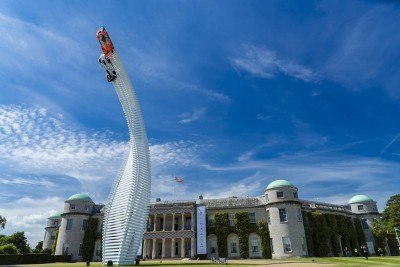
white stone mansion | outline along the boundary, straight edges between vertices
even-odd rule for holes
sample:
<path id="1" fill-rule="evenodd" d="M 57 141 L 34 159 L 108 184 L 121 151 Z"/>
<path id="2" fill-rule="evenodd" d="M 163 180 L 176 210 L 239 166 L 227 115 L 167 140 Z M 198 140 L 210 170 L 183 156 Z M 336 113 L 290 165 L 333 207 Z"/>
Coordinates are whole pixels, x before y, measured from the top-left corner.
<path id="1" fill-rule="evenodd" d="M 163 201 L 159 199 L 150 205 L 150 209 L 147 226 L 143 238 L 141 254 L 143 258 L 155 259 L 186 258 L 196 258 L 201 254 L 206 254 L 207 258 L 218 257 L 217 233 L 207 233 L 207 229 L 213 229 L 214 223 L 214 214 L 219 213 L 228 213 L 229 226 L 234 226 L 235 222 L 233 218 L 235 213 L 244 211 L 248 213 L 250 225 L 254 225 L 261 221 L 266 222 L 268 226 L 272 258 L 304 257 L 308 255 L 307 242 L 302 211 L 315 211 L 360 219 L 366 243 L 370 253 L 374 255 L 374 238 L 370 230 L 374 219 L 380 220 L 380 215 L 375 201 L 364 195 L 358 195 L 351 198 L 347 204 L 339 205 L 299 199 L 297 187 L 285 180 L 277 180 L 270 183 L 262 196 L 241 198 L 235 197 L 215 199 L 204 199 L 200 196 L 198 200 L 188 201 Z M 75 194 L 65 201 L 64 210 L 49 217 L 44 239 L 43 248 L 50 248 L 56 240 L 55 255 L 72 254 L 72 260 L 82 260 L 82 239 L 90 217 L 99 219 L 98 232 L 101 234 L 104 211 L 104 205 L 94 203 L 87 194 Z M 232 232 L 227 237 L 227 258 L 240 258 L 240 250 L 238 234 Z M 248 237 L 249 246 L 249 258 L 261 258 L 261 238 L 256 232 L 251 232 Z M 101 261 L 101 239 L 95 242 L 94 260 Z M 339 242 L 341 254 L 345 246 Z M 56 231 L 59 235 L 55 241 Z"/>

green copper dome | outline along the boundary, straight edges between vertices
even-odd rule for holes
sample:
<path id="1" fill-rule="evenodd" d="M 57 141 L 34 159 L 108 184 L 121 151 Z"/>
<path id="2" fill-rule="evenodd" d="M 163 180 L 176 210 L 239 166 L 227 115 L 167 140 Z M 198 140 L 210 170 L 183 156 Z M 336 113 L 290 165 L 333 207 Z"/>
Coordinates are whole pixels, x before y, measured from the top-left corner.
<path id="1" fill-rule="evenodd" d="M 372 201 L 374 200 L 369 197 L 365 195 L 357 195 L 355 196 L 354 196 L 350 199 L 348 203 L 351 204 L 355 203 L 366 202 Z"/>
<path id="2" fill-rule="evenodd" d="M 288 181 L 286 180 L 276 180 L 272 182 L 267 186 L 266 190 L 279 187 L 294 187 L 294 185 Z"/>
<path id="3" fill-rule="evenodd" d="M 50 219 L 56 219 L 61 218 L 61 216 L 62 212 L 56 212 L 52 214 L 47 218 Z"/>
<path id="4" fill-rule="evenodd" d="M 75 194 L 73 195 L 66 200 L 69 201 L 74 200 L 76 201 L 93 202 L 91 198 L 86 194 Z"/>

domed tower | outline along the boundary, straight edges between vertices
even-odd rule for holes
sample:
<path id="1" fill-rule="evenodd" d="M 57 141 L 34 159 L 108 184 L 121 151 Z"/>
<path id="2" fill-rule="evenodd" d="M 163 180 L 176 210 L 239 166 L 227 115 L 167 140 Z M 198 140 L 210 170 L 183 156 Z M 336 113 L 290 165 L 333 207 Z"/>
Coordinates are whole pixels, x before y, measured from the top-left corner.
<path id="1" fill-rule="evenodd" d="M 53 213 L 49 218 L 48 216 L 47 226 L 45 229 L 45 234 L 43 244 L 43 249 L 51 249 L 52 246 L 55 239 L 56 232 L 59 228 L 61 219 L 61 212 L 55 212 L 57 213 Z"/>
<path id="2" fill-rule="evenodd" d="M 375 201 L 369 197 L 365 195 L 356 195 L 351 198 L 348 203 L 349 203 L 352 212 L 357 215 L 361 222 L 362 228 L 364 232 L 368 249 L 371 254 L 375 254 L 374 245 L 374 238 L 370 228 L 372 228 L 374 219 L 377 219 L 381 223 L 380 215 Z"/>
<path id="3" fill-rule="evenodd" d="M 57 242 L 56 250 L 55 255 L 71 254 L 73 260 L 78 260 L 82 258 L 82 244 L 84 233 L 88 225 L 88 220 L 94 209 L 95 205 L 91 198 L 86 194 L 75 194 L 70 197 L 65 201 L 63 214 L 62 212 L 61 217 L 62 217 Z"/>
<path id="4" fill-rule="evenodd" d="M 272 258 L 285 258 L 306 256 L 307 252 L 304 228 L 301 211 L 301 203 L 298 199 L 298 189 L 291 183 L 285 180 L 275 180 L 268 185 L 265 191 L 266 209 L 268 226 L 271 240 Z"/>

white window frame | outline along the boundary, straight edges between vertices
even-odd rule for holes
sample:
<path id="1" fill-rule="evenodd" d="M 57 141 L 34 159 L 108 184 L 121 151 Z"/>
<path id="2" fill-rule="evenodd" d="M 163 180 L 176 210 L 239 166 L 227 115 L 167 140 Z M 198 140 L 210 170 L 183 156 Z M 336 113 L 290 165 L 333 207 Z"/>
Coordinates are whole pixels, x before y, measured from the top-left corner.
<path id="1" fill-rule="evenodd" d="M 284 192 L 282 191 L 277 191 L 276 194 L 278 199 L 281 198 L 279 199 L 284 198 Z M 279 196 L 280 192 L 282 195 L 283 196 Z"/>
<path id="2" fill-rule="evenodd" d="M 73 226 L 73 219 L 67 219 L 66 230 L 67 231 L 71 231 Z M 69 224 L 68 222 L 72 222 L 70 224 L 70 228 L 69 226 L 68 228 Z"/>
<path id="3" fill-rule="evenodd" d="M 284 253 L 291 253 L 292 251 L 292 249 L 290 237 L 286 236 L 287 237 L 282 237 L 282 240 Z M 286 250 L 287 246 L 288 244 L 289 250 Z"/>
<path id="4" fill-rule="evenodd" d="M 302 222 L 302 215 L 301 208 L 297 208 L 296 213 L 296 215 L 298 222 Z"/>
<path id="5" fill-rule="evenodd" d="M 360 222 L 361 220 L 362 229 L 365 230 L 369 230 L 370 228 L 368 222 L 369 221 L 365 218 L 361 218 Z"/>
<path id="6" fill-rule="evenodd" d="M 249 220 L 250 224 L 256 224 L 256 216 L 255 212 L 249 212 Z M 253 218 L 254 218 L 254 220 L 250 219 Z"/>
<path id="7" fill-rule="evenodd" d="M 362 205 L 357 205 L 358 212 L 359 211 L 365 211 L 364 206 L 365 205 L 360 204 Z"/>
<path id="8" fill-rule="evenodd" d="M 279 216 L 281 224 L 283 222 L 287 222 L 288 220 L 286 210 L 286 208 L 279 208 Z M 282 220 L 281 211 L 282 209 L 284 212 L 284 216 L 285 220 Z"/>
<path id="9" fill-rule="evenodd" d="M 267 210 L 266 212 L 266 216 L 267 224 L 271 224 L 270 211 L 271 210 Z"/>
<path id="10" fill-rule="evenodd" d="M 75 210 L 76 209 L 76 205 L 72 203 L 70 203 L 70 210 Z"/>
<path id="11" fill-rule="evenodd" d="M 235 226 L 234 215 L 234 213 L 228 213 L 229 225 L 230 226 L 232 227 Z"/>
<path id="12" fill-rule="evenodd" d="M 271 253 L 274 253 L 274 247 L 273 242 L 273 238 L 270 238 L 270 243 Z"/>

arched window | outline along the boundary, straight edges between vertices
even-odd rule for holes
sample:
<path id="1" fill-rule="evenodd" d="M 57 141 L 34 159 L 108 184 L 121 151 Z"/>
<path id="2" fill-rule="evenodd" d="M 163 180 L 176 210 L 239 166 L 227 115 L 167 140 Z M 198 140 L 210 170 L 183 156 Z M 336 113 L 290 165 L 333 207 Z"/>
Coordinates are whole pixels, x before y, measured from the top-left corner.
<path id="1" fill-rule="evenodd" d="M 261 245 L 260 238 L 257 234 L 253 233 L 252 232 L 249 236 L 249 254 L 250 258 L 255 257 L 255 258 L 260 257 L 261 257 L 261 248 L 260 243 Z"/>
<path id="2" fill-rule="evenodd" d="M 208 257 L 218 257 L 217 237 L 217 236 L 213 234 L 214 235 L 209 235 L 207 238 L 207 245 Z"/>
<path id="3" fill-rule="evenodd" d="M 238 236 L 235 234 L 230 234 L 227 239 L 228 251 L 228 257 L 234 257 L 232 258 L 239 257 L 240 257 L 239 244 Z"/>

